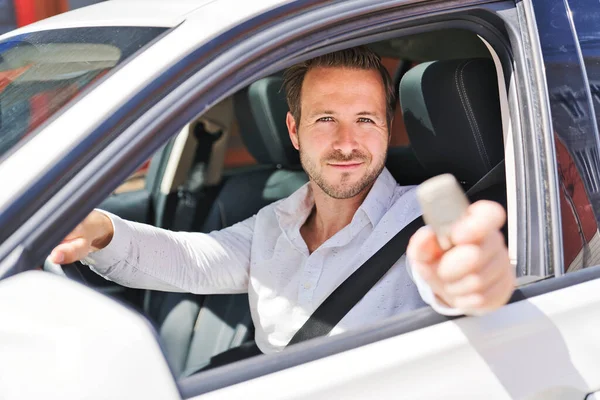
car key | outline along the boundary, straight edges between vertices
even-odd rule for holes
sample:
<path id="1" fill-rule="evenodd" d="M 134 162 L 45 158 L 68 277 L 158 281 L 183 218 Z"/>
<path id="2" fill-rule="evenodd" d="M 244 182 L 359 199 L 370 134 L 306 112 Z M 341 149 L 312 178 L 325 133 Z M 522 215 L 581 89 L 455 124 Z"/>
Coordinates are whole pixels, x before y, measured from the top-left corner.
<path id="1" fill-rule="evenodd" d="M 465 214 L 470 203 L 464 192 L 455 177 L 450 174 L 444 174 L 432 178 L 422 183 L 417 189 L 417 196 L 420 203 L 423 214 L 423 218 L 426 224 L 432 227 L 437 237 L 438 242 L 441 248 L 445 251 L 449 250 L 453 245 L 451 241 L 450 234 L 452 225 L 461 217 Z"/>

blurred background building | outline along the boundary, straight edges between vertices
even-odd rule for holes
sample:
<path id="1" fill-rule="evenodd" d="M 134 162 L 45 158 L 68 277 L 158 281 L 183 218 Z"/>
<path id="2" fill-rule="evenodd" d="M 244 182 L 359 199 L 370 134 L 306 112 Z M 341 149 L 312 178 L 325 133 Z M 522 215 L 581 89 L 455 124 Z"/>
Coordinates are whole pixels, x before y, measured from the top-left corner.
<path id="1" fill-rule="evenodd" d="M 100 2 L 106 0 L 0 0 L 0 34 L 31 23 L 69 10 L 78 8 Z"/>

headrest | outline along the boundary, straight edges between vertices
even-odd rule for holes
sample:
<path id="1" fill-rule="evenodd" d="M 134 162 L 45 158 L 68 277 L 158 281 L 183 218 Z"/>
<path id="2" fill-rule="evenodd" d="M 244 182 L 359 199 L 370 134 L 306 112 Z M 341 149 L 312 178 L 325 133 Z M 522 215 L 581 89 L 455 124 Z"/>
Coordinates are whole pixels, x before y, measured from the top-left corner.
<path id="1" fill-rule="evenodd" d="M 500 109 L 497 74 L 492 60 L 483 58 L 475 59 L 435 61 L 421 64 L 408 71 L 401 80 L 399 94 L 404 119 L 411 146 L 417 157 L 429 174 L 452 173 L 460 180 L 472 185 L 480 179 L 504 158 L 502 122 Z"/>
<path id="2" fill-rule="evenodd" d="M 270 164 L 285 167 L 298 167 L 300 164 L 298 152 L 293 146 L 290 140 L 286 124 L 287 104 L 282 86 L 283 78 L 276 76 L 271 76 L 257 81 L 249 86 L 246 93 L 241 93 L 236 99 L 236 112 L 240 128 L 240 132 L 245 145 L 254 158 L 261 164 Z"/>

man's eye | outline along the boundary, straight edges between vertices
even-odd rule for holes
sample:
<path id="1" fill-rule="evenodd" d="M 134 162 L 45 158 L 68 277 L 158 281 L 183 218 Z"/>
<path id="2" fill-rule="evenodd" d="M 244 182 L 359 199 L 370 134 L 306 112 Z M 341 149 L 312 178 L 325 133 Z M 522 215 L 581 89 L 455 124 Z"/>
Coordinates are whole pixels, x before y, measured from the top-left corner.
<path id="1" fill-rule="evenodd" d="M 365 123 L 374 123 L 374 121 L 373 120 L 369 118 L 362 117 L 358 119 L 358 122 Z"/>
<path id="2" fill-rule="evenodd" d="M 331 117 L 322 117 L 317 120 L 319 122 L 332 122 L 333 120 L 333 118 Z"/>

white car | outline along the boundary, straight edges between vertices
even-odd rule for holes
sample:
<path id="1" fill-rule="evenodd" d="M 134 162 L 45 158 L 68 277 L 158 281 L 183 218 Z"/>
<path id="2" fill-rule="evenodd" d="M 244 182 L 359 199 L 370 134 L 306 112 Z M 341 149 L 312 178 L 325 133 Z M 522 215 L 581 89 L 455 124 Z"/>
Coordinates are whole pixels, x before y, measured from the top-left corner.
<path id="1" fill-rule="evenodd" d="M 61 399 L 193 399 L 341 399 L 352 398 L 593 399 L 600 386 L 600 267 L 600 238 L 597 223 L 600 212 L 600 165 L 598 133 L 600 110 L 600 5 L 596 0 L 446 1 L 408 0 L 289 1 L 283 0 L 111 0 L 36 23 L 0 36 L 0 329 L 0 399 L 56 398 Z M 380 54 L 395 80 L 400 96 L 387 166 L 400 184 L 418 184 L 437 173 L 452 172 L 467 189 L 494 170 L 500 171 L 484 196 L 505 204 L 509 218 L 505 233 L 520 285 L 508 305 L 486 316 L 447 318 L 425 308 L 342 334 L 305 341 L 278 354 L 262 355 L 211 368 L 215 360 L 253 340 L 246 294 L 203 296 L 129 289 L 102 279 L 81 265 L 63 268 L 44 261 L 51 249 L 96 206 L 127 218 L 174 230 L 205 231 L 225 227 L 251 216 L 262 207 L 293 192 L 307 179 L 287 141 L 284 118 L 287 108 L 281 90 L 281 71 L 298 61 L 354 45 L 366 45 Z M 138 170 L 150 158 L 148 170 Z"/>

